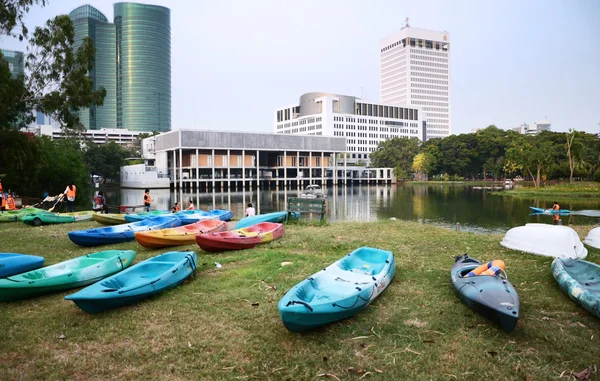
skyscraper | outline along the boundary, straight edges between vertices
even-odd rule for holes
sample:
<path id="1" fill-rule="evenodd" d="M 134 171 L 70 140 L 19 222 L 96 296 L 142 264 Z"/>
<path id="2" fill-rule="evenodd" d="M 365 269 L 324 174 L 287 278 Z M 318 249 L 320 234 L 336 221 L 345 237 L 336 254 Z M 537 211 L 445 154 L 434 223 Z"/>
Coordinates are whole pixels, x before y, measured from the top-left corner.
<path id="1" fill-rule="evenodd" d="M 24 59 L 23 52 L 17 51 L 8 50 L 0 49 L 2 53 L 3 57 L 8 63 L 9 69 L 13 78 L 15 78 L 19 75 L 24 74 Z"/>
<path id="2" fill-rule="evenodd" d="M 132 3 L 115 3 L 114 8 L 116 30 L 117 52 L 117 127 L 137 131 L 155 131 L 164 132 L 171 130 L 171 48 L 170 9 L 160 6 Z"/>
<path id="3" fill-rule="evenodd" d="M 443 137 L 451 135 L 450 89 L 449 62 L 450 42 L 448 33 L 415 28 L 407 26 L 380 41 L 380 102 L 386 104 L 420 106 L 427 118 L 426 138 Z"/>
<path id="4" fill-rule="evenodd" d="M 116 40 L 115 25 L 108 22 L 107 18 L 97 9 L 89 5 L 84 5 L 73 10 L 69 15 L 73 23 L 75 31 L 75 37 L 74 50 L 81 46 L 83 37 L 89 37 L 93 39 L 96 52 L 94 65 L 90 74 L 94 83 L 94 90 L 98 90 L 102 86 L 106 89 L 106 95 L 102 106 L 93 106 L 89 109 L 82 109 L 78 113 L 81 122 L 87 129 L 116 128 L 117 105 L 116 101 L 117 97 L 116 84 L 117 75 L 116 70 Z"/>
<path id="5" fill-rule="evenodd" d="M 91 74 L 95 90 L 103 86 L 107 92 L 103 105 L 79 111 L 80 120 L 87 129 L 120 128 L 132 131 L 156 131 L 163 132 L 171 130 L 171 83 L 170 10 L 164 7 L 134 3 L 115 3 L 114 8 L 114 23 L 109 23 L 107 18 L 97 9 L 89 5 L 78 7 L 70 13 L 75 29 L 75 50 L 80 46 L 83 38 L 88 36 L 93 39 L 96 50 L 96 58 Z"/>

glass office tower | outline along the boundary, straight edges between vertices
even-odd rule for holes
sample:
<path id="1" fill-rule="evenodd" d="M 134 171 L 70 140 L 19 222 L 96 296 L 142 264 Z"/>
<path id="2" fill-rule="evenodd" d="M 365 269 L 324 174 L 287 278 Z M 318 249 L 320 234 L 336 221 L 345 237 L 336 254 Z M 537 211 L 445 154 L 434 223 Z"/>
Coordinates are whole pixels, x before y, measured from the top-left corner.
<path id="1" fill-rule="evenodd" d="M 135 131 L 157 131 L 161 132 L 170 131 L 171 127 L 171 45 L 170 10 L 166 7 L 134 3 L 115 3 L 114 8 L 114 19 L 116 27 L 117 65 L 117 127 Z"/>
<path id="2" fill-rule="evenodd" d="M 83 37 L 92 37 L 96 51 L 95 62 L 91 74 L 94 84 L 94 91 L 103 86 L 107 92 L 102 106 L 94 106 L 89 109 L 83 109 L 78 112 L 81 123 L 88 129 L 117 128 L 117 96 L 116 41 L 116 34 L 115 25 L 108 22 L 107 18 L 97 9 L 89 5 L 84 5 L 73 10 L 69 15 L 74 25 L 75 37 L 74 49 L 77 50 L 82 43 Z"/>
<path id="3" fill-rule="evenodd" d="M 0 49 L 4 60 L 8 61 L 9 70 L 11 73 L 11 77 L 15 78 L 20 75 L 24 74 L 24 56 L 23 52 L 17 51 L 8 50 Z"/>

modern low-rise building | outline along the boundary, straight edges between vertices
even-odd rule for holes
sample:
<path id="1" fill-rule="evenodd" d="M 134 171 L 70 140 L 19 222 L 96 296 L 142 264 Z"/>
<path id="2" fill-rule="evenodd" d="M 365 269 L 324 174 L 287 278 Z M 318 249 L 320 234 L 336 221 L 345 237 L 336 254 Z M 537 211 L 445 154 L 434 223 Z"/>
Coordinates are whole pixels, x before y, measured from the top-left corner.
<path id="1" fill-rule="evenodd" d="M 521 126 L 511 129 L 521 134 L 530 135 L 535 135 L 543 131 L 551 131 L 551 122 L 547 120 L 542 120 L 544 121 L 529 124 L 525 123 L 521 124 Z"/>
<path id="2" fill-rule="evenodd" d="M 299 103 L 277 109 L 274 115 L 274 132 L 280 134 L 344 137 L 347 142 L 347 150 L 353 162 L 362 161 L 369 163 L 369 154 L 375 150 L 381 141 L 395 137 L 402 137 L 417 138 L 423 141 L 427 139 L 427 123 L 419 107 L 395 106 L 365 101 L 355 97 L 336 94 L 315 92 L 305 94 L 300 97 Z"/>
<path id="3" fill-rule="evenodd" d="M 88 130 L 81 134 L 81 138 L 89 140 L 97 144 L 105 144 L 112 141 L 122 145 L 132 145 L 136 140 L 139 134 L 144 133 L 140 131 L 130 131 L 123 129 L 101 129 L 97 130 Z M 37 136 L 47 136 L 54 140 L 58 140 L 66 138 L 66 136 L 62 129 L 49 125 L 38 125 L 27 130 L 32 132 Z"/>

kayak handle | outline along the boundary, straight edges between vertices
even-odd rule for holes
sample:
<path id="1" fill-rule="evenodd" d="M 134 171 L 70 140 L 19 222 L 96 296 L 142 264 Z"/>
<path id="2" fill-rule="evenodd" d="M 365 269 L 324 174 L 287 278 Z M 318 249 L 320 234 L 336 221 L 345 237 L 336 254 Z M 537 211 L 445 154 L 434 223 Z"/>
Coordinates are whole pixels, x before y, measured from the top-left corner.
<path id="1" fill-rule="evenodd" d="M 286 307 L 291 305 L 298 304 L 302 305 L 309 309 L 312 313 L 313 312 L 313 308 L 307 303 L 302 301 L 289 301 L 286 305 Z"/>

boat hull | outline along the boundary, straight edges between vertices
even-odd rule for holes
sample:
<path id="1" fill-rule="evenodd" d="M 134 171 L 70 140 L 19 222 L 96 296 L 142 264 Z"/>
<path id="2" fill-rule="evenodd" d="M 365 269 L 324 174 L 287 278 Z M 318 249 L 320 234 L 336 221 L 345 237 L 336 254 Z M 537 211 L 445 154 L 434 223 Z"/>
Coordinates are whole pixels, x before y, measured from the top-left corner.
<path id="1" fill-rule="evenodd" d="M 14 275 L 33 270 L 42 267 L 44 263 L 44 258 L 37 256 L 13 253 L 0 253 L 0 278 L 3 278 Z"/>
<path id="2" fill-rule="evenodd" d="M 95 221 L 101 224 L 106 225 L 115 225 L 122 224 L 126 223 L 125 216 L 125 214 L 112 214 L 110 213 L 108 214 L 97 213 L 92 216 Z"/>
<path id="3" fill-rule="evenodd" d="M 562 209 L 556 210 L 539 208 L 530 206 L 530 208 L 533 212 L 541 214 L 570 214 L 570 210 Z"/>
<path id="4" fill-rule="evenodd" d="M 246 217 L 240 220 L 236 225 L 236 229 L 249 227 L 255 224 L 263 222 L 282 223 L 286 221 L 290 218 L 298 219 L 300 217 L 300 213 L 296 212 L 280 211 L 282 212 L 276 212 L 265 214 Z"/>
<path id="5" fill-rule="evenodd" d="M 205 251 L 210 252 L 215 252 L 233 250 L 240 250 L 252 248 L 259 244 L 270 242 L 283 236 L 285 232 L 285 226 L 280 224 L 264 222 L 247 228 L 224 232 L 204 234 L 195 236 L 197 244 Z"/>
<path id="6" fill-rule="evenodd" d="M 509 281 L 499 276 L 488 276 L 462 277 L 482 264 L 480 261 L 469 257 L 466 255 L 458 258 L 450 273 L 452 283 L 461 301 L 478 313 L 498 325 L 507 333 L 511 332 L 515 329 L 519 316 L 520 301 L 517 292 Z"/>
<path id="7" fill-rule="evenodd" d="M 573 301 L 600 319 L 600 265 L 586 261 L 556 258 L 552 264 L 552 271 L 553 275 L 563 292 Z"/>
<path id="8" fill-rule="evenodd" d="M 204 220 L 189 225 L 173 228 L 159 230 L 140 232 L 135 232 L 135 239 L 141 246 L 154 249 L 159 248 L 192 244 L 196 242 L 196 234 L 205 234 L 213 232 L 227 231 L 227 222 L 216 220 Z"/>

